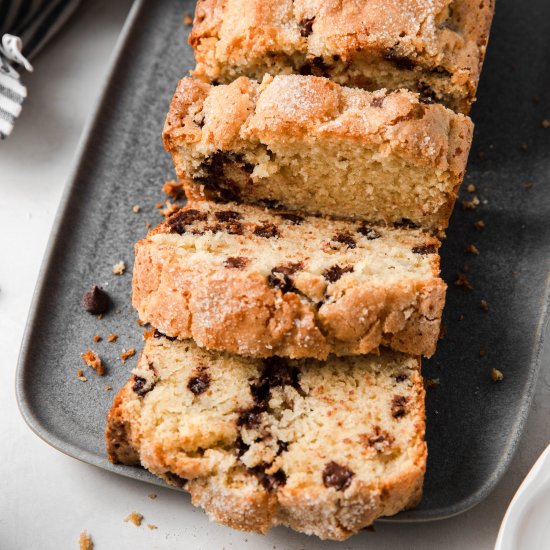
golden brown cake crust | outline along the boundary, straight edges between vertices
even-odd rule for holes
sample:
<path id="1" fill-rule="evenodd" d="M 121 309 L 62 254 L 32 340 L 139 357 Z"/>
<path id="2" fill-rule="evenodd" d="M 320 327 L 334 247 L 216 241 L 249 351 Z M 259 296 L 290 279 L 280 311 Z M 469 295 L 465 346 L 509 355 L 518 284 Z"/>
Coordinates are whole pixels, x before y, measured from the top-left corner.
<path id="1" fill-rule="evenodd" d="M 455 109 L 466 112 L 474 99 L 494 10 L 494 0 L 374 0 L 282 0 L 275 2 L 268 0 L 200 0 L 197 5 L 193 30 L 188 40 L 195 51 L 197 66 L 194 74 L 204 80 L 227 82 L 240 75 L 260 78 L 266 73 L 276 74 L 305 71 L 337 79 L 344 84 L 375 88 L 391 87 L 392 71 L 404 74 L 403 87 L 410 81 L 420 83 L 425 74 L 438 77 L 442 82 L 440 92 Z M 381 74 L 374 74 L 360 63 L 374 61 L 384 64 Z M 335 72 L 332 67 L 335 62 L 343 68 Z"/>
<path id="2" fill-rule="evenodd" d="M 172 101 L 163 132 L 165 148 L 172 154 L 178 178 L 196 181 L 196 188 L 203 184 L 209 189 L 221 186 L 246 202 L 259 202 L 273 199 L 288 208 L 346 218 L 354 217 L 375 222 L 394 222 L 404 217 L 428 229 L 442 230 L 446 227 L 465 169 L 474 126 L 469 118 L 436 104 L 423 104 L 417 95 L 405 90 L 387 93 L 383 89 L 373 93 L 341 86 L 324 78 L 292 76 L 265 77 L 261 84 L 241 77 L 228 86 L 210 86 L 190 77 L 181 80 Z M 227 161 L 230 170 L 241 162 L 244 172 L 232 180 L 222 163 Z M 293 164 L 293 156 L 303 150 L 298 171 Z M 328 161 L 333 169 L 332 174 L 324 174 Z M 374 172 L 381 163 L 384 167 L 380 176 Z M 373 158 L 377 160 L 372 169 L 365 168 Z M 356 197 L 351 204 L 348 199 L 351 195 Z"/>
<path id="3" fill-rule="evenodd" d="M 387 346 L 406 353 L 430 356 L 435 352 L 447 285 L 439 278 L 438 240 L 418 230 L 387 228 L 377 228 L 374 242 L 355 231 L 357 225 L 311 217 L 298 225 L 283 222 L 279 213 L 255 207 L 231 203 L 222 206 L 207 202 L 196 202 L 188 205 L 184 211 L 205 213 L 201 225 L 186 227 L 182 236 L 174 234 L 171 226 L 181 213 L 151 231 L 148 237 L 136 244 L 133 277 L 133 304 L 142 319 L 171 337 L 192 338 L 202 347 L 257 357 L 279 356 L 326 358 L 329 353 L 352 355 L 376 352 L 379 346 Z M 394 253 L 399 262 L 403 254 L 410 254 L 408 262 L 422 262 L 424 275 L 409 274 L 399 279 L 393 278 L 396 267 L 381 267 L 380 279 L 360 274 L 362 262 L 370 273 L 369 262 L 388 262 L 390 247 L 398 247 Z M 231 226 L 213 225 L 213 219 L 225 210 L 238 213 L 240 234 L 227 236 L 222 233 Z M 253 256 L 255 244 L 262 246 L 267 241 L 277 248 L 253 258 L 250 266 L 239 268 L 227 265 L 229 257 Z M 279 221 L 278 235 L 271 240 L 255 237 L 256 218 L 274 226 Z M 355 241 L 351 250 L 341 243 L 329 244 L 332 234 L 347 235 Z M 284 265 L 296 265 L 305 258 L 300 267 L 285 276 L 284 267 L 280 268 L 274 250 L 285 259 Z M 312 244 L 303 244 L 304 251 L 291 248 L 289 238 L 298 243 L 307 238 Z M 381 257 L 368 254 L 372 246 L 379 246 Z M 230 246 L 240 246 L 249 252 L 231 252 Z M 216 251 L 206 256 L 200 254 L 205 247 Z M 322 254 L 318 246 L 328 251 Z"/>
<path id="4" fill-rule="evenodd" d="M 129 452 L 121 454 L 111 449 L 131 448 L 145 467 L 162 478 L 191 492 L 193 504 L 203 507 L 212 519 L 237 529 L 264 533 L 279 523 L 324 539 L 344 540 L 382 515 L 392 515 L 419 502 L 426 463 L 426 445 L 424 441 L 424 390 L 418 359 L 386 351 L 380 356 L 334 359 L 316 365 L 314 360 L 269 363 L 202 350 L 190 341 L 171 341 L 160 335 L 149 337 L 133 377 L 121 390 L 107 419 L 106 441 L 112 463 L 136 463 Z M 258 397 L 257 384 L 264 386 L 263 397 Z M 197 375 L 202 376 L 203 385 L 196 387 Z"/>

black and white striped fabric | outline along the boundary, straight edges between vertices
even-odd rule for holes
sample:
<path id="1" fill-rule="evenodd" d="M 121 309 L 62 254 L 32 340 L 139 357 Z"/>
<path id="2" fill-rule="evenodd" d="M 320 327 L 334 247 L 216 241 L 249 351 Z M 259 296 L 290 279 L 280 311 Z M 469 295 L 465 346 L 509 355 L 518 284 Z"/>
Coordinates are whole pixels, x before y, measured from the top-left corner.
<path id="1" fill-rule="evenodd" d="M 55 34 L 74 12 L 80 4 L 80 0 L 0 0 L 0 139 L 7 137 L 11 132 L 15 122 L 21 111 L 23 102 L 27 95 L 27 91 L 21 80 L 19 72 L 23 69 L 30 71 L 34 70 L 29 60 L 38 53 L 51 37 Z"/>

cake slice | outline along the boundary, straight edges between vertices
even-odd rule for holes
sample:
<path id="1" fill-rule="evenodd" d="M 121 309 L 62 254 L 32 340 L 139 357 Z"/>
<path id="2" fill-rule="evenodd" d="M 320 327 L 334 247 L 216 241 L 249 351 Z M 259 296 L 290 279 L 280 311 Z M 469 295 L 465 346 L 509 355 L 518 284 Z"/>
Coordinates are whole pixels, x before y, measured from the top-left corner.
<path id="1" fill-rule="evenodd" d="M 133 303 L 142 321 L 151 324 L 165 334 L 182 339 L 193 338 L 201 347 L 256 357 L 280 356 L 325 358 L 331 353 L 346 355 L 375 352 L 381 344 L 409 354 L 430 356 L 434 353 L 439 333 L 446 286 L 439 276 L 438 239 L 418 229 L 374 226 L 361 222 L 346 222 L 233 203 L 220 204 L 206 201 L 193 201 L 153 230 L 135 246 L 135 264 L 133 274 Z"/>
<path id="2" fill-rule="evenodd" d="M 418 359 L 387 351 L 378 356 L 343 358 L 330 357 L 326 363 L 313 360 L 253 359 L 203 350 L 190 341 L 171 341 L 158 333 L 149 339 L 132 377 L 119 393 L 107 418 L 106 440 L 109 458 L 113 463 L 141 464 L 155 475 L 191 493 L 193 504 L 203 507 L 212 519 L 237 529 L 264 533 L 277 523 L 327 539 L 343 540 L 383 515 L 392 515 L 419 502 L 426 462 L 424 392 Z"/>
<path id="3" fill-rule="evenodd" d="M 265 78 L 261 83 L 241 77 L 229 85 L 212 86 L 191 78 L 184 78 L 179 84 L 171 105 L 164 129 L 164 145 L 172 155 L 178 177 L 187 180 L 208 197 L 282 206 L 291 210 L 378 222 L 392 223 L 407 219 L 420 226 L 436 231 L 446 228 L 465 169 L 472 136 L 472 124 L 469 118 L 438 105 L 423 104 L 418 95 L 405 90 L 389 93 L 383 90 L 372 93 L 362 90 L 343 87 L 323 78 L 290 75 Z"/>
<path id="4" fill-rule="evenodd" d="M 199 0 L 189 41 L 194 49 L 197 66 L 193 74 L 202 79 L 217 83 L 228 83 L 241 75 L 261 80 L 267 72 L 273 75 L 295 73 L 329 77 L 340 84 L 374 90 L 381 88 L 395 89 L 404 88 L 419 92 L 428 100 L 440 101 L 456 111 L 466 113 L 474 101 L 494 10 L 494 0 L 278 0 Z"/>

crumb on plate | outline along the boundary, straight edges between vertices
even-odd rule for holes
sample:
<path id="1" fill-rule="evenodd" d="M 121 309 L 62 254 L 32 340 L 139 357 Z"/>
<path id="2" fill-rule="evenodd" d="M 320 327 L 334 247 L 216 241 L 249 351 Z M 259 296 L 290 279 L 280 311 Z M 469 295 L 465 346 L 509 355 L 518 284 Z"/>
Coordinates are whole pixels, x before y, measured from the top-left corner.
<path id="1" fill-rule="evenodd" d="M 81 354 L 81 356 L 85 363 L 90 367 L 94 369 L 99 376 L 104 376 L 104 368 L 101 360 L 99 356 L 95 352 L 88 348 L 85 353 Z"/>
<path id="2" fill-rule="evenodd" d="M 136 354 L 134 353 L 136 353 L 134 348 L 130 348 L 127 350 L 123 351 L 123 352 L 120 356 L 120 357 L 123 363 L 127 362 L 125 361 Z"/>
<path id="3" fill-rule="evenodd" d="M 138 527 L 141 526 L 142 522 L 144 516 L 142 514 L 135 512 L 131 512 L 124 520 L 124 522 L 130 522 L 136 526 Z"/>
<path id="4" fill-rule="evenodd" d="M 121 275 L 125 273 L 126 267 L 125 263 L 122 260 L 114 265 L 113 266 L 112 270 L 113 274 L 117 275 Z"/>
<path id="5" fill-rule="evenodd" d="M 79 546 L 80 550 L 93 550 L 94 545 L 92 540 L 89 534 L 85 531 L 84 531 L 80 533 L 79 540 Z"/>

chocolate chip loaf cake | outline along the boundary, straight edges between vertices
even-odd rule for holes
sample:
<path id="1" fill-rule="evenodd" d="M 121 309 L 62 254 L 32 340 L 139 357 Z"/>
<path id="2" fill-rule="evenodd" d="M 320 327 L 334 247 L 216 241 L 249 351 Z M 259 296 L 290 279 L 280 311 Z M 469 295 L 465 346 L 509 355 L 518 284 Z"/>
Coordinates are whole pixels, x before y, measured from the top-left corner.
<path id="1" fill-rule="evenodd" d="M 265 78 L 261 84 L 243 77 L 228 85 L 213 86 L 191 78 L 184 78 L 179 84 L 171 105 L 164 129 L 164 145 L 172 155 L 178 177 L 187 180 L 208 197 L 284 206 L 288 209 L 375 222 L 394 223 L 407 219 L 424 228 L 443 230 L 447 225 L 464 172 L 472 137 L 472 124 L 469 118 L 438 105 L 423 104 L 418 95 L 404 90 L 388 93 L 383 90 L 372 93 L 362 90 L 343 87 L 324 78 L 291 75 Z"/>
<path id="2" fill-rule="evenodd" d="M 404 88 L 419 92 L 429 101 L 439 101 L 458 112 L 468 113 L 475 96 L 494 10 L 494 0 L 198 0 L 193 29 L 189 41 L 194 50 L 197 65 L 193 75 L 215 83 L 228 83 L 241 75 L 261 80 L 266 73 L 275 74 L 297 73 L 327 77 L 341 84 L 373 90 L 384 88 L 392 90 Z"/>
<path id="3" fill-rule="evenodd" d="M 163 222 L 136 245 L 133 278 L 133 303 L 142 319 L 171 337 L 192 338 L 202 347 L 256 357 L 280 356 L 325 358 L 331 353 L 343 355 L 368 353 L 383 345 L 414 355 L 433 355 L 438 337 L 446 286 L 439 276 L 438 240 L 417 228 L 372 226 L 364 222 L 345 222 L 240 204 L 195 201 Z"/>
<path id="4" fill-rule="evenodd" d="M 263 360 L 205 351 L 189 341 L 172 341 L 158 334 L 149 338 L 134 374 L 117 396 L 108 417 L 106 435 L 109 458 L 113 463 L 140 464 L 161 478 L 190 492 L 195 505 L 203 507 L 212 519 L 237 529 L 264 533 L 277 523 L 327 539 L 343 540 L 374 521 L 378 516 L 391 515 L 420 501 L 426 461 L 424 394 L 418 359 L 386 351 L 379 356 L 334 358 L 322 363 L 312 360 L 286 361 L 277 357 Z"/>

